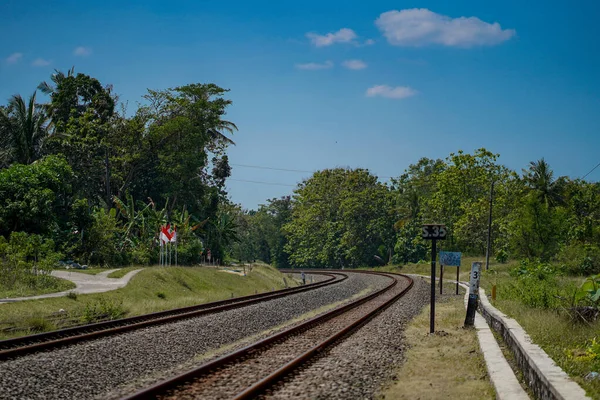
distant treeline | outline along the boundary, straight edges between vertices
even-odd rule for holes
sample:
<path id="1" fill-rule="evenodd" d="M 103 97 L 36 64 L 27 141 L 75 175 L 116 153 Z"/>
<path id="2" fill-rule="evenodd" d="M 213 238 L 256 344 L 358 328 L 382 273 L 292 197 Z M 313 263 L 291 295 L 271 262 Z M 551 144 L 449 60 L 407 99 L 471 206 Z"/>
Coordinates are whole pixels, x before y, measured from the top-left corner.
<path id="1" fill-rule="evenodd" d="M 81 263 L 107 265 L 156 263 L 158 259 L 158 230 L 165 222 L 177 226 L 179 263 L 195 265 L 210 248 L 213 259 L 250 261 L 259 259 L 279 266 L 330 267 L 372 266 L 387 262 L 400 263 L 417 262 L 428 258 L 428 245 L 420 237 L 422 223 L 444 223 L 450 232 L 442 248 L 479 256 L 485 254 L 490 196 L 493 189 L 492 256 L 503 262 L 509 258 L 526 258 L 560 262 L 572 273 L 587 274 L 600 271 L 600 185 L 586 181 L 555 176 L 544 159 L 532 162 L 520 174 L 498 163 L 498 155 L 482 148 L 471 155 L 458 150 L 444 160 L 423 158 L 386 184 L 364 169 L 334 169 L 318 171 L 299 185 L 290 196 L 269 200 L 257 210 L 244 210 L 227 199 L 225 183 L 231 172 L 226 152 L 237 125 L 223 118 L 231 101 L 225 98 L 228 91 L 213 84 L 192 84 L 164 90 L 149 90 L 134 113 L 129 113 L 110 85 L 102 85 L 97 79 L 70 69 L 67 73 L 57 71 L 26 100 L 15 94 L 0 110 L 0 268 L 36 271 L 34 264 L 42 265 L 41 260 L 73 259 Z M 38 92 L 45 94 L 47 101 L 39 102 Z M 46 269 L 54 261 L 42 263 Z"/>
<path id="2" fill-rule="evenodd" d="M 383 261 L 400 264 L 428 259 L 429 244 L 421 239 L 421 226 L 425 223 L 444 223 L 449 229 L 448 239 L 442 243 L 443 250 L 460 251 L 469 255 L 484 255 L 486 250 L 489 209 L 493 183 L 492 257 L 503 263 L 509 258 L 526 258 L 560 262 L 570 274 L 600 273 L 600 184 L 555 176 L 545 159 L 532 162 L 520 173 L 498 164 L 498 155 L 481 148 L 471 155 L 460 151 L 450 154 L 445 160 L 422 158 L 388 184 L 380 183 L 377 177 L 362 169 L 335 169 L 319 171 L 299 185 L 292 196 L 270 200 L 256 211 L 244 211 L 233 207 L 240 241 L 231 246 L 231 252 L 237 258 L 248 260 L 258 258 L 284 266 L 290 265 L 320 267 L 355 267 L 379 264 Z"/>

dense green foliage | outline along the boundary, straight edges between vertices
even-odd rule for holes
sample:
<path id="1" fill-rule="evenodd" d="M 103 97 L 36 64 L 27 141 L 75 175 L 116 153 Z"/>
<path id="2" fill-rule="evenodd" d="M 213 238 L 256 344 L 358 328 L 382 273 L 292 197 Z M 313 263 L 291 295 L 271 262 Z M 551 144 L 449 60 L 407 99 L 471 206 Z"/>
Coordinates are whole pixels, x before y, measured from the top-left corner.
<path id="1" fill-rule="evenodd" d="M 230 222 L 235 217 L 226 211 L 230 206 L 224 187 L 230 172 L 226 150 L 232 142 L 225 134 L 234 132 L 238 127 L 223 118 L 231 101 L 225 98 L 227 91 L 213 84 L 192 84 L 165 90 L 149 90 L 138 109 L 130 114 L 119 101 L 111 86 L 101 84 L 97 79 L 70 69 L 66 74 L 59 71 L 52 75 L 50 83 L 43 82 L 37 88 L 49 97 L 47 103 L 39 103 L 35 92 L 26 103 L 18 94 L 10 98 L 6 106 L 0 106 L 0 235 L 6 239 L 17 233 L 42 235 L 45 240 L 50 240 L 64 258 L 101 265 L 148 264 L 158 261 L 158 232 L 161 225 L 169 223 L 178 227 L 178 261 L 183 264 L 198 264 L 206 247 L 210 248 L 217 259 L 222 259 L 226 248 L 237 236 Z"/>
<path id="2" fill-rule="evenodd" d="M 450 235 L 441 245 L 444 250 L 457 250 L 469 255 L 485 254 L 491 194 L 493 198 L 491 256 L 500 261 L 519 258 L 559 263 L 564 273 L 586 275 L 600 272 L 600 185 L 553 175 L 552 169 L 544 159 L 532 162 L 521 174 L 498 163 L 499 155 L 482 148 L 470 154 L 460 151 L 450 154 L 445 160 L 423 158 L 386 184 L 366 170 L 341 168 L 319 171 L 299 184 L 292 196 L 269 200 L 257 210 L 245 210 L 229 202 L 224 185 L 231 172 L 226 150 L 233 142 L 225 135 L 238 129 L 235 124 L 223 118 L 231 101 L 225 98 L 227 91 L 213 84 L 192 84 L 164 90 L 149 90 L 135 112 L 128 114 L 111 87 L 73 69 L 65 73 L 58 72 L 37 88 L 50 98 L 42 105 L 34 93 L 27 102 L 15 94 L 0 111 L 0 234 L 7 239 L 12 232 L 37 234 L 51 240 L 65 257 L 96 264 L 152 263 L 158 256 L 157 235 L 159 226 L 168 222 L 179 226 L 179 261 L 185 264 L 197 263 L 208 247 L 214 260 L 265 261 L 279 266 L 340 267 L 416 262 L 428 259 L 428 244 L 419 237 L 422 223 L 444 223 Z"/>

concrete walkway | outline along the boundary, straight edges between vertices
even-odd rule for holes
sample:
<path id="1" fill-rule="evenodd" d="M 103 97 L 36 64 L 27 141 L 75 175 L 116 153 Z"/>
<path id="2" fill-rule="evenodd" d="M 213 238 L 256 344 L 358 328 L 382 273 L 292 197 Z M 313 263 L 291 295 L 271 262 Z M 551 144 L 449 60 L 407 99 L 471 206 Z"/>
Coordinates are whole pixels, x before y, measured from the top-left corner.
<path id="1" fill-rule="evenodd" d="M 94 275 L 63 270 L 56 270 L 52 271 L 51 275 L 60 278 L 71 281 L 76 284 L 76 288 L 66 291 L 34 296 L 4 299 L 0 299 L 0 304 L 28 300 L 61 297 L 70 292 L 74 292 L 78 294 L 100 293 L 118 289 L 127 285 L 131 278 L 142 269 L 131 271 L 121 278 L 108 278 L 108 275 L 119 269 L 111 269 Z"/>

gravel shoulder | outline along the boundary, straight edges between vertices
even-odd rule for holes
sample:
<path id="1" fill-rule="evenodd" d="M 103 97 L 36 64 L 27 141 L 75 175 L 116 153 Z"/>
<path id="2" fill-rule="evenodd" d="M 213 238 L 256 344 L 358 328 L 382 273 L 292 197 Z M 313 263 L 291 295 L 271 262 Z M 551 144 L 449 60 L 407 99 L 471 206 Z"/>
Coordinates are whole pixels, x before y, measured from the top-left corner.
<path id="1" fill-rule="evenodd" d="M 166 379 L 171 369 L 194 358 L 249 336 L 256 335 L 282 324 L 289 320 L 329 304 L 344 300 L 366 289 L 373 290 L 384 286 L 390 280 L 384 277 L 351 273 L 349 279 L 338 284 L 238 309 L 127 333 L 48 352 L 36 354 L 1 363 L 0 386 L 3 390 L 0 394 L 0 399 L 17 398 L 42 399 L 50 398 L 63 399 L 76 398 L 80 399 L 105 398 L 108 393 L 118 387 L 151 375 L 155 380 Z M 165 376 L 160 376 L 160 371 L 165 371 Z"/>
<path id="2" fill-rule="evenodd" d="M 341 343 L 325 352 L 320 357 L 291 377 L 286 382 L 263 397 L 269 399 L 367 399 L 376 398 L 383 385 L 395 378 L 395 370 L 404 360 L 407 345 L 404 336 L 403 331 L 409 321 L 420 312 L 429 299 L 429 287 L 427 282 L 417 278 L 412 289 L 403 297 Z"/>

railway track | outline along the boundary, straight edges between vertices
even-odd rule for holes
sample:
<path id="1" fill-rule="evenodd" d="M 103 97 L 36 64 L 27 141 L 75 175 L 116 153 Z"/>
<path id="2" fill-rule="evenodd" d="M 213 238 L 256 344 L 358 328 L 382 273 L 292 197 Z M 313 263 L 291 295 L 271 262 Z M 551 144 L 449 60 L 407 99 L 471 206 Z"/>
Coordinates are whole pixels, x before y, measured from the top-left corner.
<path id="1" fill-rule="evenodd" d="M 117 334 L 142 328 L 229 310 L 319 288 L 347 280 L 348 275 L 340 272 L 335 273 L 318 271 L 309 273 L 327 276 L 325 280 L 311 284 L 270 292 L 240 297 L 197 305 L 158 312 L 137 316 L 79 326 L 43 333 L 4 340 L 0 341 L 0 360 L 5 360 L 36 352 L 69 345 L 98 338 Z"/>
<path id="2" fill-rule="evenodd" d="M 390 282 L 386 287 L 358 300 L 314 318 L 241 349 L 202 365 L 190 371 L 154 385 L 123 399 L 125 400 L 154 399 L 241 399 L 253 398 L 284 379 L 288 375 L 360 327 L 409 291 L 413 284 L 412 279 L 403 275 L 362 272 L 383 275 L 390 277 Z M 402 280 L 408 284 L 401 285 Z"/>

